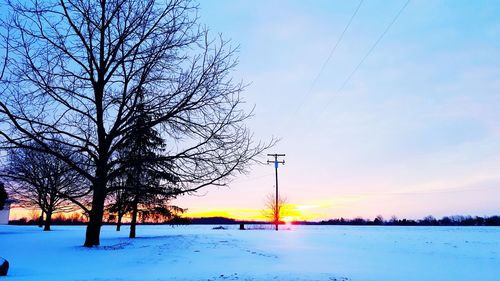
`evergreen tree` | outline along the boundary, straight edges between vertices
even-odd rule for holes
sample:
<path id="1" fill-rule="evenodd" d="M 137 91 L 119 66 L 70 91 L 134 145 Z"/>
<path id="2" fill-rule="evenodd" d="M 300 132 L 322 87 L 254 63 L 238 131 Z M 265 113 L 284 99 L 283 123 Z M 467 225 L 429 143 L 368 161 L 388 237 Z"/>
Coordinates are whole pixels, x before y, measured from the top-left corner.
<path id="1" fill-rule="evenodd" d="M 174 194 L 179 191 L 175 187 L 176 180 L 170 171 L 171 165 L 169 159 L 161 156 L 160 152 L 164 149 L 165 145 L 163 140 L 159 134 L 153 127 L 149 126 L 151 119 L 146 110 L 142 95 L 141 94 L 136 115 L 133 117 L 131 126 L 133 127 L 120 148 L 121 162 L 123 170 L 123 175 L 125 179 L 123 190 L 117 190 L 117 196 L 114 207 L 117 211 L 118 215 L 131 211 L 131 224 L 129 238 L 136 238 L 136 227 L 138 216 L 141 211 L 145 214 L 144 218 L 148 217 L 155 213 L 166 215 L 171 214 L 173 210 L 181 210 L 180 208 L 168 206 L 168 201 L 172 199 Z"/>

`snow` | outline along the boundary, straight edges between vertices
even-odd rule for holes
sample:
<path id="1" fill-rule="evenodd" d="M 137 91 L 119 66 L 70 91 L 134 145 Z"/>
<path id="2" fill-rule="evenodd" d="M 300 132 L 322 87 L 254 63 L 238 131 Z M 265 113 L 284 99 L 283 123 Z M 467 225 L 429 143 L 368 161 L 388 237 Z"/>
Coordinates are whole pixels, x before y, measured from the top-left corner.
<path id="1" fill-rule="evenodd" d="M 269 230 L 237 230 L 237 226 L 231 226 L 226 230 L 214 230 L 212 226 L 138 226 L 139 237 L 133 240 L 127 238 L 128 228 L 124 227 L 121 232 L 116 232 L 113 226 L 104 226 L 101 237 L 102 246 L 91 249 L 82 247 L 85 228 L 81 226 L 54 226 L 52 232 L 43 232 L 36 226 L 0 226 L 0 256 L 9 260 L 11 266 L 7 280 L 210 280 L 284 280 L 421 281 L 500 280 L 500 227 L 384 227 L 362 226 L 290 226 L 290 230 L 276 232 Z"/>

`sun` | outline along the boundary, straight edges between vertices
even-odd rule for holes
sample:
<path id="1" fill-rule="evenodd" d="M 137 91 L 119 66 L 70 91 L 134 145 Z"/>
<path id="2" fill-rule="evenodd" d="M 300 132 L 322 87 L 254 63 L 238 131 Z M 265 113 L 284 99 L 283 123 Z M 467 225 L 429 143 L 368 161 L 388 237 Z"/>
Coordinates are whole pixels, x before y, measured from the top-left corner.
<path id="1" fill-rule="evenodd" d="M 283 220 L 286 224 L 290 224 L 296 219 L 292 216 L 285 216 L 284 218 L 283 216 Z"/>

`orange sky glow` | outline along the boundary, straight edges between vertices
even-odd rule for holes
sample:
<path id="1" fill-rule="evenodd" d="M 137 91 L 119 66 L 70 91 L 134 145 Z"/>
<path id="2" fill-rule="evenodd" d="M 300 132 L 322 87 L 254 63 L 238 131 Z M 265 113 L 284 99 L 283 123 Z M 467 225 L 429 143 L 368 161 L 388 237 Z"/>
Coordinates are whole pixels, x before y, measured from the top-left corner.
<path id="1" fill-rule="evenodd" d="M 186 213 L 183 214 L 183 217 L 193 218 L 212 217 L 223 217 L 241 220 L 255 220 L 253 221 L 269 220 L 266 216 L 266 210 L 262 209 L 246 209 L 242 208 L 224 209 L 216 210 L 218 209 L 201 209 L 193 208 L 192 210 L 188 209 Z M 319 213 L 314 211 L 320 206 L 318 205 L 307 205 L 285 204 L 285 211 L 283 216 L 284 220 L 288 222 L 295 221 L 316 220 L 320 218 L 326 218 L 324 214 Z M 31 219 L 35 217 L 39 216 L 40 211 L 35 209 L 26 209 L 13 207 L 11 210 L 10 217 L 11 220 L 15 220 L 23 218 Z"/>

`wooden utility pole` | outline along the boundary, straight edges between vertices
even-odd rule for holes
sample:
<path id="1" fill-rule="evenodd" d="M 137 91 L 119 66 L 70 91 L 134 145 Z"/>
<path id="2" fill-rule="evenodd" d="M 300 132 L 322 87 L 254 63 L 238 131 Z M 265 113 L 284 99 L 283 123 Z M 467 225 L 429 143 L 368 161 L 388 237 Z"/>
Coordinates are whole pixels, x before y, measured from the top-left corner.
<path id="1" fill-rule="evenodd" d="M 278 182 L 278 167 L 280 163 L 284 165 L 285 161 L 284 160 L 280 161 L 278 161 L 278 157 L 283 157 L 286 155 L 284 154 L 267 154 L 268 157 L 274 157 L 274 160 L 267 160 L 267 164 L 274 163 L 275 169 L 276 190 L 275 197 L 276 195 L 275 210 L 274 209 L 275 217 L 275 230 L 278 231 L 279 217 L 279 203 Z"/>

